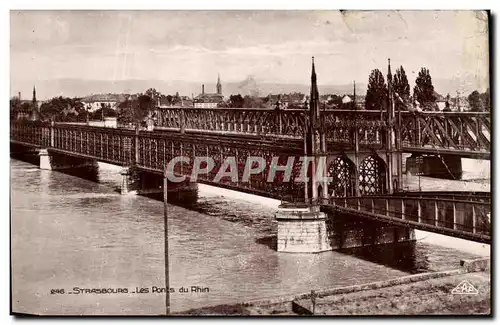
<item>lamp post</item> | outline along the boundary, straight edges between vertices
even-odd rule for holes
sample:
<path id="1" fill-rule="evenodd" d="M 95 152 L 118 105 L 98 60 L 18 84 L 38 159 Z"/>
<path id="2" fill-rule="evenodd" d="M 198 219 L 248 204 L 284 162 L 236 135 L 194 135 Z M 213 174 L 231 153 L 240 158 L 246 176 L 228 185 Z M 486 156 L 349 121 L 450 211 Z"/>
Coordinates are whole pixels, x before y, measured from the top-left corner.
<path id="1" fill-rule="evenodd" d="M 164 259 L 165 263 L 164 267 L 165 271 L 165 280 L 166 296 L 165 301 L 166 315 L 170 315 L 170 308 L 169 275 L 169 261 L 168 238 L 168 214 L 167 197 L 168 181 L 167 168 L 165 165 L 164 171 L 163 192 L 164 214 L 164 253 L 165 257 Z"/>

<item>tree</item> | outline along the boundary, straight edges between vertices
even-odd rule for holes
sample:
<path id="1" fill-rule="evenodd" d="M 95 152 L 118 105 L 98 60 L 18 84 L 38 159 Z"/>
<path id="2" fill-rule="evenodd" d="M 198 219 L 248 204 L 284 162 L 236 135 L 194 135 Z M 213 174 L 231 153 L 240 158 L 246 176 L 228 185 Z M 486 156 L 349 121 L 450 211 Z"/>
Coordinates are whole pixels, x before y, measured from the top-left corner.
<path id="1" fill-rule="evenodd" d="M 110 104 L 107 104 L 101 103 L 101 108 L 100 108 L 93 112 L 89 114 L 89 119 L 96 120 L 102 120 L 106 117 L 116 117 L 117 115 L 116 110 L 112 109 Z"/>
<path id="2" fill-rule="evenodd" d="M 19 98 L 17 97 L 12 97 L 10 100 L 10 118 L 12 119 L 16 119 L 21 106 L 21 102 Z"/>
<path id="3" fill-rule="evenodd" d="M 369 79 L 367 91 L 365 101 L 365 108 L 368 110 L 379 110 L 383 109 L 386 105 L 387 101 L 387 96 L 388 92 L 387 87 L 385 83 L 383 75 L 380 70 L 376 69 L 371 72 Z"/>
<path id="4" fill-rule="evenodd" d="M 157 102 L 158 98 L 160 98 L 162 96 L 161 93 L 157 92 L 155 88 L 148 88 L 150 89 L 146 90 L 145 95 L 149 96 L 155 102 Z"/>
<path id="5" fill-rule="evenodd" d="M 149 112 L 149 111 L 153 109 L 154 105 L 153 99 L 150 96 L 146 95 L 140 95 L 138 98 L 138 105 L 139 111 L 138 109 L 137 115 L 141 118 L 142 118 L 146 117 Z"/>
<path id="6" fill-rule="evenodd" d="M 483 104 L 482 102 L 480 93 L 476 90 L 467 96 L 469 97 L 467 98 L 472 112 L 477 112 L 483 111 Z"/>
<path id="7" fill-rule="evenodd" d="M 42 119 L 66 122 L 81 122 L 85 121 L 86 117 L 86 111 L 83 104 L 79 99 L 75 98 L 70 98 L 59 96 L 60 97 L 55 97 L 48 101 L 44 103 L 40 106 L 40 114 Z"/>
<path id="8" fill-rule="evenodd" d="M 152 110 L 154 107 L 154 103 L 151 97 L 147 95 L 139 95 L 135 100 L 128 99 L 124 102 L 120 104 L 117 115 L 119 123 L 123 124 L 127 124 L 132 123 L 138 128 L 144 121 L 144 120 Z"/>
<path id="9" fill-rule="evenodd" d="M 410 94 L 410 87 L 404 68 L 401 66 L 397 69 L 393 79 L 393 89 L 395 93 L 395 97 L 399 96 L 404 102 L 402 104 L 401 101 L 396 99 L 395 102 L 395 106 L 396 110 L 404 110 L 405 103 L 409 102 Z"/>
<path id="10" fill-rule="evenodd" d="M 242 108 L 244 104 L 244 98 L 240 95 L 242 94 L 239 94 L 235 95 L 230 95 L 229 102 L 229 106 L 233 108 Z"/>
<path id="11" fill-rule="evenodd" d="M 421 68 L 421 69 L 417 77 L 415 82 L 416 84 L 413 91 L 414 95 L 413 96 L 420 104 L 423 110 L 432 110 L 436 103 L 436 98 L 432 81 L 429 70 L 425 68 Z"/>
<path id="12" fill-rule="evenodd" d="M 242 107 L 249 108 L 263 108 L 265 107 L 264 102 L 260 97 L 256 97 L 247 95 L 245 95 L 243 99 L 243 102 Z"/>
<path id="13" fill-rule="evenodd" d="M 483 106 L 483 110 L 486 111 L 490 111 L 490 101 L 491 99 L 490 94 L 490 90 L 488 87 L 486 91 L 487 92 L 480 94 L 481 101 Z"/>

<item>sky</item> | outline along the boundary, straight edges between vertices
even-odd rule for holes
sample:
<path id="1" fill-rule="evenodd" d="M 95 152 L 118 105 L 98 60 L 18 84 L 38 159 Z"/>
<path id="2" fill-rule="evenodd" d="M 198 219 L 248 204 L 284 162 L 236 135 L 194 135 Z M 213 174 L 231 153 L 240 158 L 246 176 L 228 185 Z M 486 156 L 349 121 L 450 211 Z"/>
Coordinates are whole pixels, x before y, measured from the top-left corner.
<path id="1" fill-rule="evenodd" d="M 109 81 L 131 79 L 179 80 L 193 82 L 214 82 L 218 72 L 224 82 L 238 82 L 250 75 L 263 82 L 308 84 L 310 79 L 311 57 L 314 55 L 319 84 L 346 84 L 354 81 L 367 83 L 371 70 L 377 68 L 387 75 L 387 58 L 391 58 L 393 72 L 402 64 L 412 85 L 421 67 L 428 67 L 433 78 L 472 80 L 478 90 L 488 88 L 488 26 L 485 12 L 468 11 L 181 11 L 10 11 L 10 49 L 11 93 L 16 95 L 18 90 L 29 93 L 33 85 L 40 81 L 64 78 Z"/>

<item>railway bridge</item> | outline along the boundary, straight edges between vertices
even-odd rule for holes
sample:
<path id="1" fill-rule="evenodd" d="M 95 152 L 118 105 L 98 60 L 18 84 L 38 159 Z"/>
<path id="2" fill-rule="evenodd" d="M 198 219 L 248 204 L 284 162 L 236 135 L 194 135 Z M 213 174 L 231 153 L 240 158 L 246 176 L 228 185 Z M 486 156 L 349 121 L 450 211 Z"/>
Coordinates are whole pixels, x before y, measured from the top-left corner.
<path id="1" fill-rule="evenodd" d="M 98 161 L 122 166 L 122 194 L 134 189 L 141 191 L 161 189 L 166 167 L 180 156 L 186 159 L 172 164 L 171 177 L 184 179 L 184 184 L 198 182 L 278 199 L 283 201 L 276 216 L 278 222 L 277 250 L 288 252 L 317 252 L 340 248 L 414 240 L 413 229 L 420 229 L 485 243 L 491 243 L 491 198 L 489 193 L 457 192 L 408 192 L 403 189 L 404 154 L 430 159 L 437 168 L 453 174 L 460 168 L 460 158 L 490 159 L 491 118 L 488 112 L 412 112 L 396 110 L 389 85 L 389 104 L 387 110 L 373 111 L 320 110 L 315 68 L 313 61 L 309 108 L 301 110 L 220 108 L 206 109 L 174 107 L 156 110 L 156 124 L 154 130 L 94 127 L 83 125 L 35 121 L 10 121 L 10 145 L 37 151 L 40 157 L 40 167 L 46 169 L 73 168 Z"/>

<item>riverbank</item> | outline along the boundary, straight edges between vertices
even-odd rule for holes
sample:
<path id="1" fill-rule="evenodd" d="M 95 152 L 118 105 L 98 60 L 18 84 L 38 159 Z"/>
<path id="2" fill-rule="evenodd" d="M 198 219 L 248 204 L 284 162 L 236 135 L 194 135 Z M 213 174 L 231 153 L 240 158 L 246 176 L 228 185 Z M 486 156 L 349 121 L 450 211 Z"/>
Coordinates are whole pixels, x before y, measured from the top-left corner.
<path id="1" fill-rule="evenodd" d="M 419 282 L 372 290 L 356 292 L 348 294 L 329 296 L 316 300 L 315 315 L 441 315 L 445 314 L 454 315 L 491 315 L 491 277 L 489 272 L 476 272 L 435 279 L 431 279 Z M 451 294 L 452 290 L 463 281 L 467 281 L 479 292 L 476 294 Z"/>
<path id="2" fill-rule="evenodd" d="M 361 285 L 329 289 L 318 291 L 314 309 L 314 315 L 330 315 L 334 316 L 351 315 L 439 315 L 443 314 L 480 315 L 491 315 L 491 277 L 489 264 L 484 268 L 484 259 L 478 263 L 472 263 L 476 266 L 480 264 L 479 270 L 467 263 L 459 269 L 442 272 L 438 272 L 407 276 L 392 280 L 378 282 Z M 278 297 L 273 299 L 230 305 L 222 305 L 186 311 L 178 314 L 194 315 L 311 315 L 313 310 L 309 293 L 292 297 Z M 455 294 L 451 291 L 460 284 L 463 286 L 463 280 L 477 289 L 477 294 Z"/>

